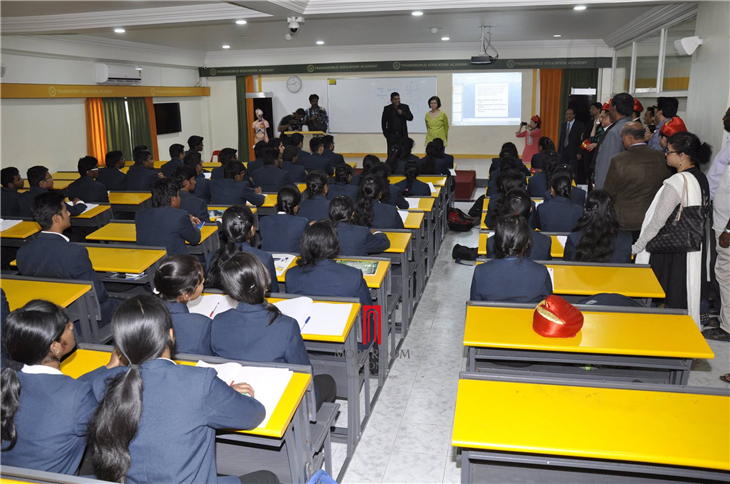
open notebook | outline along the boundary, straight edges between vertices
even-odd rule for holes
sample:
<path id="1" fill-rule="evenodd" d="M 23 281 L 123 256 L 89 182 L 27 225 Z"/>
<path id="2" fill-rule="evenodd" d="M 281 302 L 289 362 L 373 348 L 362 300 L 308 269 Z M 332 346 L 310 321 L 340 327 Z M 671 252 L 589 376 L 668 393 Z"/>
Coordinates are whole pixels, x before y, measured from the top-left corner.
<path id="1" fill-rule="evenodd" d="M 343 333 L 348 321 L 349 315 L 352 309 L 352 304 L 322 303 L 315 303 L 311 298 L 305 297 L 300 297 L 296 298 L 283 300 L 273 304 L 279 308 L 282 313 L 295 319 L 298 323 L 302 334 L 338 336 Z"/>
<path id="2" fill-rule="evenodd" d="M 225 295 L 212 294 L 199 297 L 198 299 L 191 301 L 187 304 L 189 312 L 204 315 L 212 319 L 218 314 L 229 310 L 237 306 L 237 302 L 231 298 Z"/>
<path id="3" fill-rule="evenodd" d="M 0 231 L 3 231 L 13 227 L 14 226 L 22 222 L 22 220 L 12 220 L 0 219 Z"/>
<path id="4" fill-rule="evenodd" d="M 82 214 L 87 212 L 97 207 L 99 204 L 90 203 L 82 202 L 78 202 L 80 203 L 84 203 L 84 204 L 86 207 Z"/>
<path id="5" fill-rule="evenodd" d="M 281 276 L 293 262 L 297 257 L 296 255 L 292 254 L 272 254 L 276 271 L 277 276 Z"/>
<path id="6" fill-rule="evenodd" d="M 409 197 L 405 197 L 405 199 L 409 204 L 409 208 L 413 209 L 414 208 L 418 208 L 419 206 L 420 200 L 419 198 Z"/>
<path id="7" fill-rule="evenodd" d="M 248 383 L 254 391 L 255 397 L 266 408 L 266 415 L 258 428 L 265 428 L 276 407 L 281 399 L 293 375 L 292 371 L 286 368 L 276 368 L 243 366 L 238 363 L 210 364 L 199 360 L 196 366 L 216 369 L 218 377 L 227 384 Z"/>

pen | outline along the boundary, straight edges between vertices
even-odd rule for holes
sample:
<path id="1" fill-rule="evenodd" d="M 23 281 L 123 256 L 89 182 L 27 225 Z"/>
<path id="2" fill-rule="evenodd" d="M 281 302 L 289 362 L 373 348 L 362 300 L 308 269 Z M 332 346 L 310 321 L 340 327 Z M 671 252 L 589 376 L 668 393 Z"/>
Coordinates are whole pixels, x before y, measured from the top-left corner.
<path id="1" fill-rule="evenodd" d="M 211 312 L 209 316 L 209 318 L 213 318 L 213 316 L 215 312 L 216 311 L 218 306 L 220 303 L 220 301 L 219 301 Z"/>
<path id="2" fill-rule="evenodd" d="M 308 317 L 305 321 L 304 325 L 305 325 L 310 321 L 311 317 Z"/>
<path id="3" fill-rule="evenodd" d="M 233 386 L 235 381 L 234 379 L 233 382 L 232 380 L 229 386 Z"/>

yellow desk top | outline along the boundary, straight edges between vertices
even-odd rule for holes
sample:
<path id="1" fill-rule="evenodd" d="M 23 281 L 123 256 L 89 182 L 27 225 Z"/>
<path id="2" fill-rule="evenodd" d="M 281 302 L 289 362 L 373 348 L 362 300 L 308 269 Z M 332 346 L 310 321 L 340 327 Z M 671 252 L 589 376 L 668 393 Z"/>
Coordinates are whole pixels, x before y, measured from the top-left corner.
<path id="1" fill-rule="evenodd" d="M 67 179 L 63 179 L 55 180 L 54 178 L 54 184 L 53 188 L 57 190 L 62 190 L 68 187 L 74 180 Z M 25 178 L 23 187 L 28 190 L 30 187 L 29 183 L 27 179 L 26 180 Z"/>
<path id="2" fill-rule="evenodd" d="M 609 389 L 461 379 L 459 383 L 451 445 L 457 447 L 545 454 L 730 470 L 730 411 L 730 397 L 619 389 Z M 560 417 L 548 417 L 540 409 L 545 409 L 551 414 L 562 410 Z"/>
<path id="3" fill-rule="evenodd" d="M 435 199 L 431 197 L 418 198 L 419 201 L 418 206 L 409 206 L 408 210 L 416 210 L 428 212 L 432 211 L 435 203 Z"/>
<path id="4" fill-rule="evenodd" d="M 297 186 L 299 190 L 299 191 L 303 193 L 306 189 L 307 187 L 306 183 L 298 183 Z"/>
<path id="5" fill-rule="evenodd" d="M 292 377 L 281 399 L 265 427 L 247 431 L 239 431 L 240 433 L 267 437 L 282 438 L 300 403 L 306 392 L 311 380 L 311 375 L 304 373 L 295 372 Z M 103 351 L 96 351 L 79 349 L 61 364 L 61 371 L 66 375 L 76 378 L 108 363 L 110 353 Z M 196 362 L 175 360 L 178 365 L 195 366 Z"/>
<path id="6" fill-rule="evenodd" d="M 144 271 L 166 255 L 166 250 L 133 249 L 121 248 L 110 247 L 87 247 L 92 265 L 95 271 L 102 272 L 116 272 L 133 273 L 138 274 Z M 155 275 L 150 274 L 151 278 Z"/>
<path id="7" fill-rule="evenodd" d="M 101 241 L 108 241 L 136 243 L 136 226 L 132 223 L 116 223 L 112 222 L 102 227 L 86 236 L 86 240 Z M 204 225 L 201 230 L 201 243 L 217 231 L 219 227 L 210 225 Z"/>
<path id="8" fill-rule="evenodd" d="M 98 215 L 111 209 L 110 205 L 99 205 L 77 216 L 72 217 L 72 219 L 89 219 L 94 217 Z"/>
<path id="9" fill-rule="evenodd" d="M 447 178 L 446 176 L 439 175 L 437 176 L 429 175 L 417 176 L 418 180 L 424 183 L 432 183 L 436 187 L 445 186 Z M 389 178 L 390 183 L 394 184 L 399 182 L 405 180 L 405 176 L 399 175 L 390 175 Z"/>
<path id="10" fill-rule="evenodd" d="M 375 274 L 371 275 L 363 275 L 368 288 L 373 289 L 379 289 L 383 283 L 383 282 L 391 263 L 388 259 L 383 261 L 378 261 L 378 267 Z M 286 272 L 297 264 L 299 258 L 295 258 L 289 266 L 279 275 L 277 275 L 277 281 L 280 283 L 285 283 Z M 343 257 L 339 257 L 335 260 L 351 260 L 356 261 L 361 260 L 356 258 Z"/>
<path id="11" fill-rule="evenodd" d="M 138 205 L 152 198 L 151 193 L 127 192 L 109 192 L 109 199 L 111 204 Z"/>
<path id="12" fill-rule="evenodd" d="M 327 134 L 323 131 L 285 131 L 284 134 L 289 135 L 297 133 L 304 135 L 315 135 L 324 136 Z"/>
<path id="13" fill-rule="evenodd" d="M 357 303 L 352 303 L 329 301 L 319 301 L 314 297 L 312 297 L 315 303 L 319 302 L 329 304 L 352 304 L 352 308 L 348 318 L 347 323 L 344 328 L 342 334 L 338 335 L 324 335 L 302 334 L 302 338 L 306 341 L 333 342 L 338 343 L 344 343 L 354 324 L 361 309 L 361 304 Z M 268 302 L 273 303 L 284 300 L 283 298 L 266 298 Z"/>
<path id="14" fill-rule="evenodd" d="M 583 312 L 584 324 L 580 332 L 573 338 L 550 338 L 541 336 L 532 329 L 533 309 L 501 307 L 483 307 L 468 305 L 467 309 L 464 339 L 464 346 L 544 351 L 680 358 L 697 358 L 712 359 L 715 355 L 689 315 L 606 312 Z"/>
<path id="15" fill-rule="evenodd" d="M 62 283 L 37 281 L 19 280 L 3 278 L 0 282 L 0 286 L 5 291 L 11 311 L 20 308 L 32 300 L 37 299 L 44 299 L 64 308 L 67 307 L 81 297 L 90 290 L 92 286 L 87 284 Z"/>
<path id="16" fill-rule="evenodd" d="M 213 162 L 210 161 L 206 162 L 202 162 L 202 167 L 205 169 L 209 169 L 216 168 L 222 166 L 222 163 L 218 162 Z"/>
<path id="17" fill-rule="evenodd" d="M 410 232 L 406 233 L 382 231 L 387 236 L 391 243 L 390 248 L 385 251 L 385 253 L 403 253 L 406 251 L 409 244 L 412 236 Z"/>
<path id="18" fill-rule="evenodd" d="M 266 193 L 265 196 L 265 200 L 261 208 L 271 208 L 276 207 L 278 197 L 276 193 Z"/>
<path id="19" fill-rule="evenodd" d="M 129 164 L 127 164 L 127 165 L 121 168 L 120 171 L 126 174 L 127 174 L 129 169 L 131 165 Z M 126 162 L 129 163 L 129 161 Z M 133 165 L 133 162 L 132 163 Z"/>
<path id="20" fill-rule="evenodd" d="M 440 186 L 436 186 L 435 188 L 436 190 L 431 192 L 431 196 L 434 198 L 438 198 L 440 195 L 442 187 Z"/>
<path id="21" fill-rule="evenodd" d="M 53 173 L 52 176 L 55 180 L 76 180 L 80 178 L 80 174 L 78 172 L 64 171 L 58 171 L 60 172 Z"/>
<path id="22" fill-rule="evenodd" d="M 545 266 L 552 268 L 556 287 L 567 293 L 575 295 L 584 295 L 588 296 L 600 293 L 619 293 L 628 297 L 643 298 L 664 298 L 665 294 L 654 273 L 650 267 L 623 267 L 568 265 L 546 263 Z"/>
<path id="23" fill-rule="evenodd" d="M 562 236 L 550 235 L 552 241 L 551 246 L 551 256 L 555 259 L 562 259 L 564 255 L 564 241 L 560 241 L 568 236 Z M 487 255 L 487 239 L 490 232 L 480 232 L 479 236 L 478 251 L 478 255 Z M 487 212 L 483 212 L 482 221 L 482 230 L 485 230 L 484 219 L 484 214 Z"/>
<path id="24" fill-rule="evenodd" d="M 407 229 L 417 230 L 422 226 L 425 216 L 424 212 L 409 212 L 405 221 L 404 222 L 404 227 Z"/>
<path id="25" fill-rule="evenodd" d="M 21 239 L 25 239 L 35 234 L 40 231 L 40 226 L 37 222 L 31 221 L 22 221 L 10 228 L 0 232 L 0 237 L 4 238 Z"/>

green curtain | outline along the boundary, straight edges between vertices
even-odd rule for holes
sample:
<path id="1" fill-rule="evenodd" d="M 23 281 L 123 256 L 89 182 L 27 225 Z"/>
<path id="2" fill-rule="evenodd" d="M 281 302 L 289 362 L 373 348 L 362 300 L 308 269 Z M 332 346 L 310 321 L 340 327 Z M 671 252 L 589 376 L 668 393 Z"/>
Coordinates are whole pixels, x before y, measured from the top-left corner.
<path id="1" fill-rule="evenodd" d="M 102 101 L 108 150 L 121 150 L 126 160 L 132 160 L 132 149 L 126 111 L 124 98 L 103 98 Z"/>
<path id="2" fill-rule="evenodd" d="M 130 125 L 131 139 L 132 146 L 144 145 L 148 147 L 149 151 L 152 152 L 152 140 L 148 113 L 146 103 L 144 98 L 127 98 Z"/>
<path id="3" fill-rule="evenodd" d="M 598 69 L 564 69 L 562 78 L 560 110 L 561 115 L 561 123 L 564 123 L 563 114 L 568 107 L 571 88 L 597 88 L 598 74 Z M 590 105 L 586 102 L 573 107 L 577 110 L 576 114 L 581 114 L 588 115 L 587 110 Z"/>
<path id="4" fill-rule="evenodd" d="M 238 126 L 238 159 L 247 162 L 249 161 L 249 150 L 248 129 L 249 123 L 247 118 L 246 95 L 246 83 L 245 76 L 236 76 L 236 83 L 237 112 Z"/>

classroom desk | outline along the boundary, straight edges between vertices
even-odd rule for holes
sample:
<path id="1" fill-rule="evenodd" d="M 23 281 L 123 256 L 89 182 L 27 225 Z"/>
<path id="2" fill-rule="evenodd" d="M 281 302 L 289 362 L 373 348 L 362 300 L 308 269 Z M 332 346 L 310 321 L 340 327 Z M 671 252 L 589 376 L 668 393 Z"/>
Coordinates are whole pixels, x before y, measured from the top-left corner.
<path id="1" fill-rule="evenodd" d="M 208 205 L 208 212 L 215 210 L 216 211 L 225 212 L 231 205 Z M 252 205 L 248 204 L 246 206 L 250 209 L 253 215 L 255 220 L 254 225 L 258 227 L 257 207 Z M 209 216 L 211 222 L 215 222 L 222 218 L 222 214 L 220 217 L 216 216 Z"/>
<path id="2" fill-rule="evenodd" d="M 389 255 L 394 262 L 399 262 L 401 271 L 400 279 L 401 305 L 402 310 L 401 339 L 405 338 L 408 332 L 413 302 L 411 295 L 413 286 L 412 275 L 412 271 L 410 265 L 412 247 L 411 243 L 412 233 L 408 230 L 397 231 L 395 230 L 383 230 L 383 232 L 388 238 L 391 245 L 384 253 Z"/>
<path id="3" fill-rule="evenodd" d="M 60 172 L 53 173 L 52 176 L 54 180 L 69 180 L 74 181 L 80 178 L 80 174 L 76 171 L 58 171 Z"/>
<path id="4" fill-rule="evenodd" d="M 310 448 L 305 438 L 308 433 L 308 402 L 304 397 L 312 381 L 311 374 L 295 372 L 286 389 L 265 427 L 251 430 L 238 430 L 233 433 L 219 431 L 216 439 L 262 445 L 279 449 L 286 442 L 289 455 L 290 469 L 294 482 L 305 483 L 308 478 L 306 449 Z M 92 346 L 79 348 L 61 363 L 61 371 L 66 375 L 76 378 L 108 363 L 112 346 Z M 174 361 L 179 365 L 196 366 L 198 359 L 213 363 L 219 363 L 221 359 L 212 357 L 187 356 L 183 355 Z M 243 362 L 246 366 L 287 366 L 281 364 L 277 365 Z"/>
<path id="5" fill-rule="evenodd" d="M 643 385 L 632 388 L 617 383 L 591 382 L 568 382 L 558 379 L 543 381 L 532 379 L 487 377 L 463 372 L 459 381 L 451 445 L 462 449 L 462 483 L 482 482 L 488 474 L 490 482 L 565 482 L 569 475 L 570 482 L 650 482 L 694 482 L 701 480 L 728 482 L 730 467 L 730 392 L 726 389 L 695 388 L 664 385 Z"/>
<path id="6" fill-rule="evenodd" d="M 407 197 L 410 205 L 408 211 L 422 211 L 425 213 L 424 228 L 424 240 L 421 248 L 426 250 L 424 255 L 426 266 L 425 268 L 426 276 L 430 276 L 436 256 L 436 241 L 438 224 L 437 217 L 437 210 L 435 210 L 436 200 L 431 197 Z M 416 200 L 418 204 L 410 203 Z"/>
<path id="7" fill-rule="evenodd" d="M 134 221 L 116 221 L 110 223 L 86 236 L 86 240 L 108 243 L 114 242 L 131 243 L 136 243 L 136 227 Z M 218 228 L 216 224 L 209 223 L 203 226 L 201 230 L 201 242 L 197 245 L 191 245 L 186 243 L 190 254 L 202 254 L 207 257 L 211 253 L 216 251 L 219 247 L 219 239 L 217 235 Z"/>
<path id="8" fill-rule="evenodd" d="M 109 484 L 108 481 L 103 481 L 71 475 L 61 474 L 3 465 L 0 471 L 0 484 L 26 484 L 30 483 L 39 484 Z"/>
<path id="9" fill-rule="evenodd" d="M 99 204 L 99 205 L 77 216 L 71 217 L 71 226 L 90 227 L 95 227 L 99 228 L 109 223 L 113 218 L 113 212 L 110 205 L 106 204 Z"/>
<path id="10" fill-rule="evenodd" d="M 346 388 L 344 395 L 348 402 L 348 428 L 335 427 L 332 433 L 333 441 L 347 444 L 347 457 L 351 458 L 362 433 L 369 419 L 370 412 L 369 352 L 358 352 L 357 335 L 362 325 L 361 306 L 356 298 L 343 298 L 315 297 L 313 301 L 337 304 L 352 304 L 352 309 L 342 334 L 336 335 L 320 335 L 302 334 L 311 361 L 317 373 L 325 373 L 345 377 L 346 385 L 338 385 L 338 396 L 342 395 L 342 386 Z M 360 424 L 360 392 L 361 382 L 365 386 L 365 416 Z M 286 299 L 291 299 L 301 296 L 285 294 L 274 294 L 266 300 L 272 303 Z M 342 383 L 343 378 L 336 378 L 337 383 Z M 360 375 L 360 369 L 364 366 L 363 376 Z"/>
<path id="11" fill-rule="evenodd" d="M 109 192 L 109 198 L 110 204 L 113 205 L 116 211 L 133 212 L 151 207 L 151 202 L 152 196 L 150 192 L 123 192 Z"/>
<path id="12" fill-rule="evenodd" d="M 550 338 L 539 335 L 532 329 L 534 304 L 520 304 L 467 302 L 464 345 L 468 350 L 468 371 L 484 371 L 495 374 L 510 375 L 552 376 L 564 378 L 591 379 L 687 385 L 693 358 L 713 359 L 714 355 L 692 318 L 683 311 L 637 308 L 625 308 L 578 305 L 584 316 L 584 324 L 580 332 L 573 338 Z"/>
<path id="13" fill-rule="evenodd" d="M 54 184 L 53 189 L 58 190 L 63 190 L 67 188 L 74 180 L 65 179 L 55 180 L 54 178 Z M 25 178 L 23 188 L 27 190 L 28 189 L 30 188 L 29 182 Z"/>
<path id="14" fill-rule="evenodd" d="M 554 259 L 562 259 L 564 255 L 564 247 L 569 233 L 549 232 L 541 232 L 544 234 L 550 236 L 552 241 L 551 246 L 551 256 Z M 482 229 L 479 234 L 478 251 L 478 255 L 486 256 L 487 252 L 487 239 L 494 234 L 494 230 L 488 230 Z M 483 221 L 483 216 L 482 219 L 482 226 L 484 226 Z"/>
<path id="15" fill-rule="evenodd" d="M 35 237 L 40 231 L 40 227 L 38 223 L 33 221 L 22 221 L 10 228 L 0 232 L 0 238 L 3 246 L 12 247 L 20 247 Z"/>
<path id="16" fill-rule="evenodd" d="M 447 176 L 439 175 L 422 175 L 417 177 L 418 180 L 424 183 L 432 183 L 436 187 L 442 187 L 446 185 L 447 180 Z M 389 178 L 389 182 L 392 184 L 405 180 L 405 176 L 399 175 L 390 175 Z"/>
<path id="17" fill-rule="evenodd" d="M 425 216 L 425 212 L 407 211 L 399 211 L 400 212 L 408 213 L 407 214 L 404 224 L 405 229 L 411 230 L 413 234 L 412 240 L 414 241 L 414 261 L 416 265 L 416 281 L 414 297 L 417 304 L 425 287 L 426 277 L 426 262 L 427 244 L 426 239 Z M 426 245 L 426 250 L 424 251 L 424 245 Z"/>

